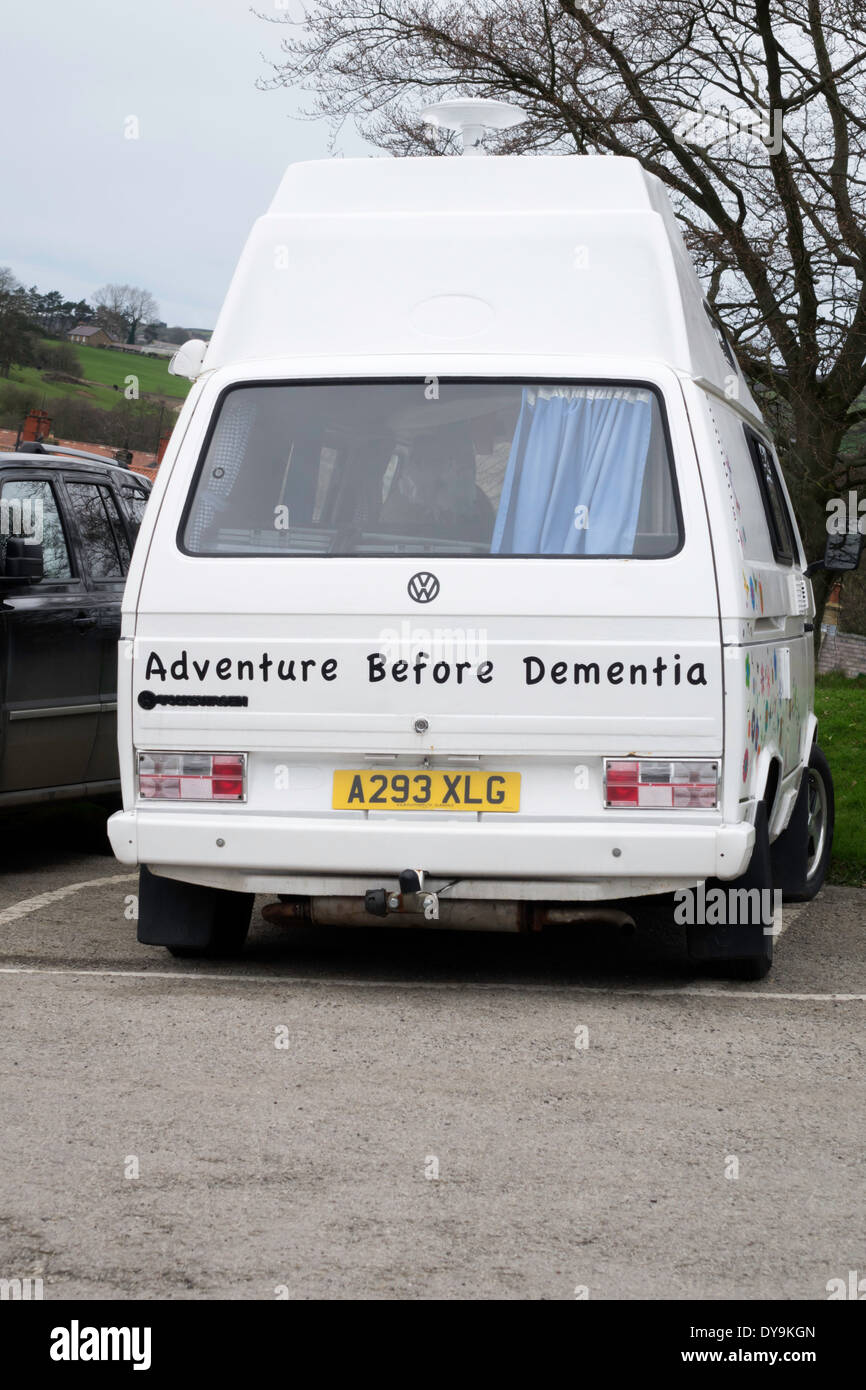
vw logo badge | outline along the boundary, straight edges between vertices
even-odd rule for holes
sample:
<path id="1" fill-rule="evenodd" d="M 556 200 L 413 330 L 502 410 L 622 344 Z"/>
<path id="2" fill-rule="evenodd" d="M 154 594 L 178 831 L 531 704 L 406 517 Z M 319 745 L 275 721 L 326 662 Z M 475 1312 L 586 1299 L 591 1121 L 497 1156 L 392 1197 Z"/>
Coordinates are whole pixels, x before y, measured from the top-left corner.
<path id="1" fill-rule="evenodd" d="M 413 600 L 419 603 L 429 603 L 438 596 L 440 589 L 440 583 L 436 576 L 430 573 L 420 572 L 412 576 L 407 586 L 409 595 Z"/>

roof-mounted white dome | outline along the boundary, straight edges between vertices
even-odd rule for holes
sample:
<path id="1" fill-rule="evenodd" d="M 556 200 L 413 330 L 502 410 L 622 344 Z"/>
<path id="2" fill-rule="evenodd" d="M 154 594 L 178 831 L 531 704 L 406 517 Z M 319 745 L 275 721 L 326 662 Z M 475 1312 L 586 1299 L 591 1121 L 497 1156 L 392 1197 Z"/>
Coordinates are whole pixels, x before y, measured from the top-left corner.
<path id="1" fill-rule="evenodd" d="M 506 102 L 481 98 L 467 98 L 445 101 L 424 108 L 422 115 L 425 122 L 439 128 L 457 131 L 462 135 L 462 150 L 464 155 L 483 155 L 482 141 L 484 129 L 506 129 L 522 123 L 526 120 L 526 114 L 519 108 Z"/>

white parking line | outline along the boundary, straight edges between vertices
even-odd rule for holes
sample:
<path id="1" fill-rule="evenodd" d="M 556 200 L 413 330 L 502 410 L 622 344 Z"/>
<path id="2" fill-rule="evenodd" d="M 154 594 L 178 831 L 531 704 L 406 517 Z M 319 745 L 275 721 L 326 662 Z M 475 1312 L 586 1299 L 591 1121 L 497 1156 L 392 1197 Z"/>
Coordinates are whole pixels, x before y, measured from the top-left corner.
<path id="1" fill-rule="evenodd" d="M 265 984 L 273 987 L 302 986 L 326 988 L 385 989 L 467 992 L 478 991 L 487 992 L 504 991 L 518 993 L 604 995 L 644 997 L 699 997 L 737 999 L 743 998 L 782 1001 L 836 1003 L 866 1002 L 866 994 L 784 992 L 747 989 L 735 985 L 725 988 L 685 985 L 681 987 L 575 986 L 469 981 L 436 982 L 392 980 L 364 980 L 344 978 L 296 977 L 257 974 L 150 970 L 130 970 L 101 968 L 0 966 L 0 975 L 40 975 L 174 981 L 239 984 Z"/>
<path id="2" fill-rule="evenodd" d="M 91 879 L 71 884 L 19 901 L 0 911 L 0 927 L 20 919 L 32 912 L 51 905 L 83 889 L 131 881 L 138 879 L 138 873 L 128 873 Z"/>

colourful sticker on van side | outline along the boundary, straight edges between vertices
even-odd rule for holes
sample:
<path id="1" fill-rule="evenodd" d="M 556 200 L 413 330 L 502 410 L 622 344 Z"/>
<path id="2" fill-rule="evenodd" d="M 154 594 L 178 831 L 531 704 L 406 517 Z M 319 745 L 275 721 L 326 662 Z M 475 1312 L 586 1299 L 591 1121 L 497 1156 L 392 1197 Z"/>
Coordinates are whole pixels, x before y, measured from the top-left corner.
<path id="1" fill-rule="evenodd" d="M 760 579 L 756 580 L 752 574 L 742 570 L 743 585 L 747 603 L 753 611 L 757 611 L 759 607 L 762 615 L 764 611 L 764 600 L 762 583 Z"/>
<path id="2" fill-rule="evenodd" d="M 746 783 L 760 753 L 769 745 L 777 749 L 787 769 L 796 760 L 800 723 L 800 692 L 794 685 L 790 699 L 782 699 L 779 690 L 779 663 L 776 648 L 764 648 L 744 654 L 744 679 L 747 692 L 747 719 L 745 731 L 745 747 L 742 766 L 742 783 Z"/>

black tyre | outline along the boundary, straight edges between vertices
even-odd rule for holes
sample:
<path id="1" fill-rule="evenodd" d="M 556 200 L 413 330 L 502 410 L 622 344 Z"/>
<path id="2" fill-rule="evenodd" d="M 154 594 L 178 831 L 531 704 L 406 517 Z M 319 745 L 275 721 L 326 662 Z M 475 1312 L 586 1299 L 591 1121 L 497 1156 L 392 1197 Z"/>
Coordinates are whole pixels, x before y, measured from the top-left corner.
<path id="1" fill-rule="evenodd" d="M 755 981 L 765 978 L 771 970 L 774 957 L 773 936 L 766 936 L 766 948 L 759 954 L 749 957 L 735 958 L 728 961 L 724 969 L 720 973 L 729 978 L 747 981 Z"/>
<path id="2" fill-rule="evenodd" d="M 238 955 L 242 950 L 248 933 L 255 895 L 201 886 L 155 875 L 143 866 L 140 871 L 137 939 L 142 943 L 164 945 L 175 957 L 213 957 Z"/>
<path id="3" fill-rule="evenodd" d="M 743 875 L 733 880 L 706 880 L 707 901 L 712 890 L 721 889 L 727 905 L 736 904 L 737 913 L 726 912 L 725 922 L 717 925 L 699 924 L 687 926 L 688 950 L 692 960 L 705 962 L 713 973 L 729 978 L 752 980 L 764 978 L 772 967 L 774 942 L 772 927 L 773 884 L 766 807 L 762 802 L 757 809 L 755 828 L 755 843 L 749 866 Z"/>
<path id="4" fill-rule="evenodd" d="M 786 901 L 803 902 L 812 900 L 823 886 L 830 860 L 834 830 L 835 804 L 832 777 L 826 757 L 817 744 L 813 744 L 798 796 L 788 826 L 771 847 L 774 878 Z"/>

